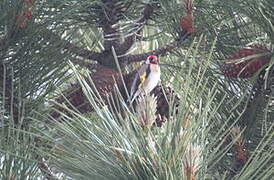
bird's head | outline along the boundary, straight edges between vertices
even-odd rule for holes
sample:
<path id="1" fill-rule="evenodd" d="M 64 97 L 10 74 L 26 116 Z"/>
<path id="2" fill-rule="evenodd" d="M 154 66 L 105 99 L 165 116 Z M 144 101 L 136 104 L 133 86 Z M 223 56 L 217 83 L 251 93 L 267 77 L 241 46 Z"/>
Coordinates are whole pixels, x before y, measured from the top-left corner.
<path id="1" fill-rule="evenodd" d="M 145 62 L 147 64 L 159 64 L 159 61 L 157 56 L 148 56 Z"/>

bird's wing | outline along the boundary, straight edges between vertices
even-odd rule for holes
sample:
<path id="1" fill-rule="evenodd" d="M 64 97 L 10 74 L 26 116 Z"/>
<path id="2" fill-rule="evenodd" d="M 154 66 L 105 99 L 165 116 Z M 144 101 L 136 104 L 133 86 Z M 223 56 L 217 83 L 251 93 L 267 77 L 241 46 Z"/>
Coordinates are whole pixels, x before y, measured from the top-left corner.
<path id="1" fill-rule="evenodd" d="M 140 68 L 136 74 L 135 78 L 131 87 L 131 91 L 130 96 L 132 98 L 138 89 L 142 88 L 142 87 L 150 72 L 149 64 L 143 64 Z"/>

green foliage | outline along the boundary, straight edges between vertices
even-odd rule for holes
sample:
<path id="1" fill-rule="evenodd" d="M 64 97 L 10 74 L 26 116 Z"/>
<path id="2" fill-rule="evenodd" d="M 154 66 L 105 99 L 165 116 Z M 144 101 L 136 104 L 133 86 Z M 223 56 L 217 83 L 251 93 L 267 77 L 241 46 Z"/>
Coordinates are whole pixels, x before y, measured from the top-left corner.
<path id="1" fill-rule="evenodd" d="M 41 175 L 37 166 L 37 163 L 34 157 L 39 156 L 35 152 L 35 148 L 33 144 L 34 140 L 33 135 L 26 132 L 28 131 L 24 131 L 18 130 L 23 128 L 24 124 L 22 122 L 15 124 L 12 116 L 9 117 L 1 112 L 0 119 L 0 145 L 1 143 L 0 150 L 0 179 L 21 179 L 28 180 L 37 179 Z M 23 120 L 23 116 L 19 119 Z M 20 114 L 24 114 L 21 111 Z M 8 122 L 7 124 L 4 122 Z"/>
<path id="2" fill-rule="evenodd" d="M 179 109 L 174 109 L 170 112 L 171 116 L 163 127 L 144 127 L 138 118 L 138 112 L 132 112 L 124 102 L 121 108 L 125 110 L 121 113 L 112 109 L 118 109 L 102 102 L 101 98 L 83 77 L 73 68 L 87 98 L 96 112 L 85 116 L 74 110 L 64 107 L 70 112 L 70 116 L 64 114 L 62 118 L 63 122 L 48 126 L 48 130 L 42 132 L 44 141 L 50 142 L 52 149 L 42 149 L 40 153 L 49 157 L 49 164 L 74 179 L 116 179 L 187 179 L 187 173 L 183 170 L 186 159 L 195 164 L 198 179 L 214 178 L 219 179 L 230 179 L 230 172 L 222 172 L 219 165 L 225 165 L 224 161 L 234 157 L 227 152 L 231 152 L 233 143 L 240 137 L 229 138 L 233 125 L 239 120 L 228 114 L 233 112 L 226 108 L 234 101 L 229 102 L 225 101 L 228 95 L 217 82 L 213 86 L 209 85 L 211 77 L 206 76 L 211 59 L 210 55 L 199 63 L 194 57 L 188 60 L 189 66 L 187 72 L 178 72 L 173 85 L 181 97 Z M 269 169 L 258 171 L 259 166 L 268 166 L 273 155 L 272 151 L 264 151 L 272 136 L 270 128 L 254 156 L 246 166 L 238 176 L 243 179 L 247 179 L 252 176 L 265 178 L 270 177 Z M 218 99 L 218 93 L 223 93 L 222 99 Z M 173 107 L 172 99 L 169 107 Z M 198 51 L 199 46 L 192 51 Z M 228 162 L 227 166 L 234 166 Z M 47 132 L 51 132 L 50 137 Z"/>
<path id="3" fill-rule="evenodd" d="M 0 45 L 1 79 L 0 152 L 0 179 L 44 179 L 48 170 L 41 170 L 39 163 L 43 159 L 57 179 L 95 179 L 191 179 L 184 168 L 184 163 L 194 156 L 199 163 L 194 176 L 198 179 L 270 179 L 273 175 L 273 140 L 274 94 L 272 86 L 270 94 L 259 96 L 247 106 L 252 96 L 252 88 L 259 76 L 259 72 L 249 79 L 233 79 L 225 77 L 220 73 L 220 64 L 241 47 L 252 44 L 260 44 L 272 48 L 274 43 L 273 0 L 195 0 L 193 13 L 196 33 L 173 52 L 161 57 L 162 85 L 170 84 L 180 96 L 180 104 L 178 108 L 174 107 L 174 99 L 169 100 L 170 106 L 170 117 L 163 127 L 144 127 L 138 119 L 138 114 L 121 99 L 122 106 L 115 108 L 103 102 L 95 89 L 80 74 L 76 67 L 69 66 L 67 62 L 83 60 L 63 48 L 68 42 L 72 42 L 82 48 L 102 52 L 104 40 L 101 24 L 105 22 L 99 19 L 103 16 L 98 12 L 98 8 L 105 8 L 101 0 L 72 1 L 68 0 L 53 0 L 35 1 L 33 17 L 24 28 L 18 26 L 17 19 L 26 8 L 22 0 L 1 0 L 0 5 Z M 155 9 L 155 15 L 151 17 L 145 26 L 142 40 L 135 45 L 130 52 L 145 52 L 159 48 L 178 36 L 180 29 L 180 18 L 186 14 L 181 1 L 175 0 L 146 0 L 142 1 L 124 0 L 119 2 L 128 10 L 121 14 L 122 20 L 116 23 L 121 27 L 121 41 L 136 32 L 136 23 L 142 14 L 146 3 L 151 3 Z M 70 113 L 70 115 L 61 112 L 63 122 L 47 123 L 51 119 L 48 112 L 52 110 L 49 102 L 55 98 L 57 86 L 64 87 L 71 75 L 70 68 L 74 70 L 73 76 L 77 78 L 89 102 L 95 110 L 92 114 L 81 114 L 77 109 L 60 105 Z M 235 161 L 235 142 L 244 137 L 249 160 L 240 169 Z M 18 103 L 19 121 L 15 123 L 14 106 L 6 106 L 5 90 L 8 86 L 12 101 Z M 232 129 L 244 121 L 246 125 L 236 137 L 231 135 Z M 263 81 L 264 87 L 273 83 L 273 78 L 264 76 Z M 273 53 L 268 68 L 268 72 L 273 66 Z M 115 96 L 121 97 L 118 91 Z M 116 109 L 122 109 L 122 113 Z"/>

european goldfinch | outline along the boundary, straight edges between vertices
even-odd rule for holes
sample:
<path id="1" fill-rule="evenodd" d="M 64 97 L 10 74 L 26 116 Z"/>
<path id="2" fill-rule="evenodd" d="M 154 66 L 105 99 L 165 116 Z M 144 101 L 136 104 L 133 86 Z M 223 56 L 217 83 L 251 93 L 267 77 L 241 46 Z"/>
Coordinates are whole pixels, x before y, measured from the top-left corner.
<path id="1" fill-rule="evenodd" d="M 141 66 L 136 74 L 135 78 L 131 87 L 130 98 L 130 103 L 132 103 L 140 94 L 145 95 L 149 93 L 155 88 L 158 83 L 160 79 L 160 71 L 159 62 L 157 56 L 148 56 L 144 64 Z"/>

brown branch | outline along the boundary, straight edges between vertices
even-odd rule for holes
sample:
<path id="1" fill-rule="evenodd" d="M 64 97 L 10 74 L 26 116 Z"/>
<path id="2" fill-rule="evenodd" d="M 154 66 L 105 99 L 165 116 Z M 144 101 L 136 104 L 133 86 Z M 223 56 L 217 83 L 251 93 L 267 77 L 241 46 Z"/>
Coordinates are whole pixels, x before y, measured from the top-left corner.
<path id="1" fill-rule="evenodd" d="M 77 55 L 87 59 L 92 60 L 99 62 L 100 62 L 102 55 L 102 53 L 89 50 L 79 47 L 74 44 L 62 39 L 59 35 L 57 35 L 49 30 L 45 29 L 44 32 L 45 35 L 44 38 L 49 40 L 50 41 L 55 43 L 55 42 L 63 46 L 63 48 Z M 7 38 L 2 38 L 4 39 L 0 39 L 0 49 L 4 49 L 2 48 L 5 47 L 7 43 Z"/>
<path id="2" fill-rule="evenodd" d="M 124 54 L 130 49 L 138 37 L 139 36 L 141 36 L 141 32 L 142 32 L 144 26 L 151 17 L 153 15 L 154 11 L 153 11 L 154 9 L 152 5 L 148 4 L 147 4 L 144 9 L 143 13 L 143 17 L 142 17 L 136 22 L 137 26 L 135 27 L 137 30 L 136 32 L 132 33 L 133 34 L 125 38 L 124 42 L 118 46 L 117 50 L 117 54 L 119 55 Z"/>
<path id="3" fill-rule="evenodd" d="M 97 52 L 85 49 L 81 47 L 79 47 L 72 43 L 62 39 L 60 36 L 54 33 L 49 30 L 45 29 L 43 34 L 45 34 L 44 38 L 63 47 L 64 48 L 80 57 L 95 61 L 100 62 L 101 56 L 102 56 L 101 52 Z"/>
<path id="4" fill-rule="evenodd" d="M 80 58 L 74 57 L 69 58 L 69 60 L 75 65 L 79 65 L 81 67 L 85 67 L 91 70 L 92 70 L 94 66 L 96 63 L 92 63 L 84 60 Z"/>
<path id="5" fill-rule="evenodd" d="M 103 45 L 105 49 L 106 50 L 112 49 L 111 48 L 112 46 L 116 48 L 119 43 L 119 36 L 120 36 L 117 29 L 119 28 L 115 27 L 117 28 L 114 28 L 110 25 L 106 25 L 102 27 L 103 31 L 104 41 Z"/>
<path id="6" fill-rule="evenodd" d="M 180 38 L 180 39 L 174 41 L 164 46 L 152 51 L 140 54 L 130 55 L 123 57 L 119 58 L 120 62 L 126 64 L 134 62 L 138 62 L 146 59 L 148 56 L 153 55 L 159 56 L 160 55 L 164 55 L 169 52 L 170 52 L 174 49 L 178 47 L 180 43 L 186 39 L 191 34 L 189 34 L 185 32 Z"/>
<path id="7" fill-rule="evenodd" d="M 92 51 L 79 47 L 72 43 L 68 42 L 64 40 L 59 36 L 48 30 L 46 30 L 46 34 L 45 39 L 46 39 L 50 40 L 59 44 L 62 44 L 63 48 L 68 50 L 69 51 L 83 58 L 90 59 L 88 60 L 100 61 L 101 57 L 102 56 L 100 52 L 96 52 Z M 4 49 L 2 48 L 5 47 L 7 43 L 7 39 L 5 38 L 0 40 L 0 49 Z M 75 61 L 73 62 L 79 64 L 84 63 L 82 62 L 78 62 L 78 63 Z"/>
<path id="8" fill-rule="evenodd" d="M 64 48 L 70 51 L 71 52 L 75 53 L 77 55 L 87 59 L 93 60 L 99 62 L 100 62 L 101 57 L 101 53 L 99 52 L 97 52 L 89 50 L 79 47 L 72 43 L 68 42 L 66 42 Z"/>
<path id="9" fill-rule="evenodd" d="M 129 36 L 125 38 L 124 42 L 117 47 L 116 50 L 117 48 L 116 52 L 118 55 L 122 55 L 126 53 L 133 45 L 136 40 L 136 36 L 138 36 L 139 35 L 141 31 L 137 31 L 139 32 L 136 32 Z"/>
<path id="10" fill-rule="evenodd" d="M 120 35 L 119 30 L 118 32 L 119 27 L 117 24 L 118 22 L 121 18 L 121 10 L 123 5 L 124 4 L 116 0 L 105 0 L 103 1 L 104 5 L 101 9 L 100 16 L 99 16 L 101 24 L 99 25 L 102 27 L 104 38 L 104 46 L 105 50 L 110 50 L 112 46 L 116 48 L 119 43 Z"/>

